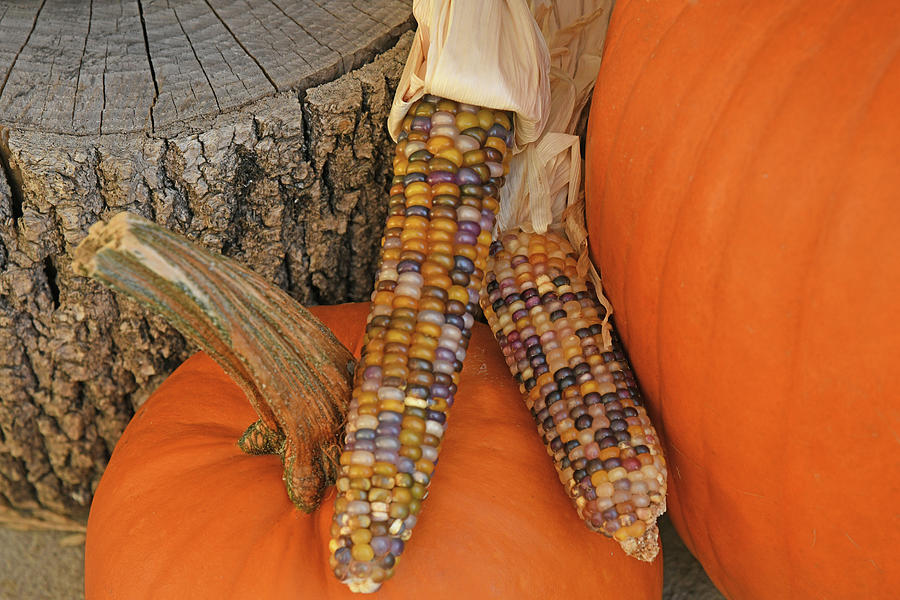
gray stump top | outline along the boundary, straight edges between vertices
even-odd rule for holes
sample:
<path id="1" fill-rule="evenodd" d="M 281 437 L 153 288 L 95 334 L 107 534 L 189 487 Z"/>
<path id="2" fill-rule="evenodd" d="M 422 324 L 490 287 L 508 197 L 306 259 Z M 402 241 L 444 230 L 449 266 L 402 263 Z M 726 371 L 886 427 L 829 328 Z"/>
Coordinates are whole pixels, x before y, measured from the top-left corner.
<path id="1" fill-rule="evenodd" d="M 183 123 L 235 109 L 278 91 L 308 88 L 331 80 L 369 61 L 376 53 L 385 50 L 409 24 L 412 6 L 405 0 L 187 0 L 170 1 L 160 0 L 0 0 L 0 125 L 18 129 L 83 136 L 140 131 L 163 134 Z"/>

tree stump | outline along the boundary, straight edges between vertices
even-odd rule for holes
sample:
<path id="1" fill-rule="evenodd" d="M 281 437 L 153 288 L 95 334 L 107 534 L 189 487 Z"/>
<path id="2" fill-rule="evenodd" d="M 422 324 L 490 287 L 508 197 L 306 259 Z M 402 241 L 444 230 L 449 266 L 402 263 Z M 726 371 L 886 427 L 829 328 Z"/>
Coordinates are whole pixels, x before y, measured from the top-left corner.
<path id="1" fill-rule="evenodd" d="M 77 521 L 85 518 L 94 489 L 116 441 L 135 409 L 191 350 L 178 333 L 128 301 L 71 272 L 71 253 L 94 222 L 122 210 L 132 211 L 241 261 L 306 304 L 365 299 L 370 291 L 390 180 L 391 146 L 384 126 L 414 28 L 410 3 L 398 0 L 255 0 L 125 1 L 0 0 L 0 487 L 0 521 L 60 516 Z"/>

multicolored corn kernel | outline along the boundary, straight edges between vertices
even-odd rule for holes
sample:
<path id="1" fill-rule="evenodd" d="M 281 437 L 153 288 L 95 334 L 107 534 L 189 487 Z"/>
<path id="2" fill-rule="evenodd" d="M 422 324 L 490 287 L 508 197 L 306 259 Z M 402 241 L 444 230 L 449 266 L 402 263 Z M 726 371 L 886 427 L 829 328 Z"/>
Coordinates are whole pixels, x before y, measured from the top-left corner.
<path id="1" fill-rule="evenodd" d="M 659 440 L 644 407 L 634 376 L 615 337 L 612 348 L 605 348 L 601 336 L 604 312 L 591 283 L 577 275 L 577 258 L 570 244 L 559 235 L 516 231 L 501 235 L 492 245 L 480 301 L 485 314 L 532 415 L 561 480 L 584 522 L 591 528 L 619 541 L 627 553 L 649 561 L 658 553 L 656 518 L 665 511 L 666 465 Z"/>
<path id="2" fill-rule="evenodd" d="M 388 215 L 361 359 L 358 363 L 346 430 L 330 546 L 330 562 L 336 576 L 356 591 L 373 592 L 393 573 L 425 499 L 438 456 L 474 320 L 499 203 L 499 189 L 504 183 L 513 136 L 510 115 L 427 95 L 411 107 L 396 147 Z"/>

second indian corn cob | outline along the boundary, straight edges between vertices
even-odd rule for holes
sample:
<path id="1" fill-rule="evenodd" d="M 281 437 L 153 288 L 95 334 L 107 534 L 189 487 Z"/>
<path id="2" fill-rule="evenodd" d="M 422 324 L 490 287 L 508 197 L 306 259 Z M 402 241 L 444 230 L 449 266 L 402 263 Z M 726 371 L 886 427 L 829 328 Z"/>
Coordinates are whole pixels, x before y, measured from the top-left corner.
<path id="1" fill-rule="evenodd" d="M 656 518 L 665 511 L 666 465 L 659 440 L 644 407 L 634 376 L 615 337 L 611 348 L 604 348 L 602 328 L 604 313 L 590 282 L 577 275 L 577 257 L 568 241 L 554 233 L 541 234 L 513 231 L 501 235 L 492 245 L 480 304 L 531 412 L 561 480 L 581 517 L 590 528 L 616 539 L 628 554 L 644 560 L 652 560 L 658 552 Z"/>
<path id="2" fill-rule="evenodd" d="M 509 151 L 513 138 L 510 114 L 427 95 L 411 106 L 396 146 L 388 215 L 361 359 L 358 364 L 347 423 L 329 551 L 331 565 L 337 577 L 355 591 L 373 592 L 391 575 L 416 522 L 433 473 L 474 319 L 499 203 L 499 191 L 508 170 Z"/>

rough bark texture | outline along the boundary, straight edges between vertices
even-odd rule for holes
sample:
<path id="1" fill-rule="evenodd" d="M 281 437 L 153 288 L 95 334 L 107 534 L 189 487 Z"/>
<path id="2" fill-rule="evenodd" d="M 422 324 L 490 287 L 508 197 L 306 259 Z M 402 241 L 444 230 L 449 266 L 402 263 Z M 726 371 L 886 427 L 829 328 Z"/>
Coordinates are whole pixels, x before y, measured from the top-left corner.
<path id="1" fill-rule="evenodd" d="M 121 210 L 130 210 L 238 260 L 307 304 L 360 300 L 368 296 L 385 209 L 391 154 L 384 123 L 411 39 L 410 5 L 397 1 L 259 1 L 139 2 L 38 0 L 31 2 L 0 2 L 0 512 L 33 517 L 51 512 L 83 520 L 107 458 L 134 410 L 191 350 L 179 334 L 132 303 L 71 271 L 71 253 L 93 223 Z"/>

